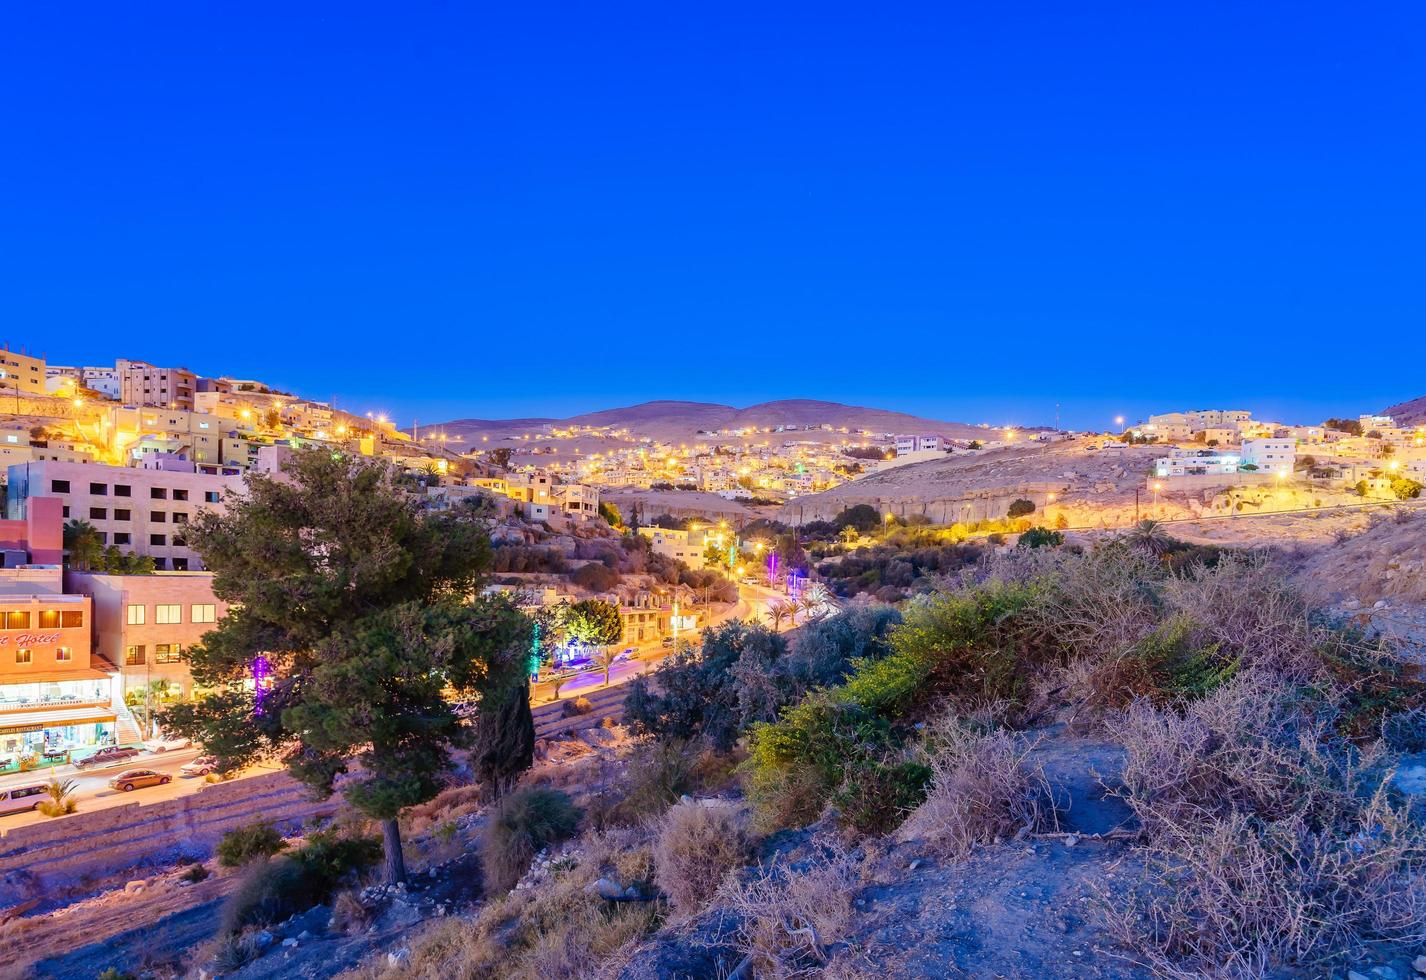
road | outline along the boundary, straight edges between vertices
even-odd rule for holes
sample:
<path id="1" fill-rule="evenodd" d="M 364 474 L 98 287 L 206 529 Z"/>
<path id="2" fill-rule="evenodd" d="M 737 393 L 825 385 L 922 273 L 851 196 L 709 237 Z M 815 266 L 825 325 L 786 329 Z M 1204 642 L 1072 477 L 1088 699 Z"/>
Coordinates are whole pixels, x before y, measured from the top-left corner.
<path id="1" fill-rule="evenodd" d="M 146 753 L 105 768 L 80 770 L 68 765 L 0 777 L 0 788 L 48 782 L 51 777 L 76 781 L 74 798 L 81 813 L 132 802 L 151 803 L 172 799 L 197 791 L 205 782 L 203 777 L 183 777 L 178 774 L 179 767 L 199 756 L 198 750 L 190 748 L 159 753 Z M 636 645 L 633 658 L 613 665 L 609 679 L 610 686 L 617 686 L 656 667 L 672 650 L 656 640 Z M 780 594 L 762 586 L 739 585 L 739 600 L 714 617 L 709 625 L 751 617 L 761 618 L 769 598 L 781 598 Z M 146 768 L 171 775 L 174 781 L 166 785 L 148 787 L 127 793 L 109 788 L 108 779 L 129 768 Z M 602 668 L 590 668 L 561 686 L 561 700 L 606 686 Z M 17 827 L 52 819 L 37 812 L 26 812 L 0 816 L 0 834 Z M 552 687 L 546 682 L 533 686 L 532 702 L 537 705 L 551 701 Z M 277 770 L 280 766 L 268 764 L 251 767 L 234 777 L 238 779 Z"/>

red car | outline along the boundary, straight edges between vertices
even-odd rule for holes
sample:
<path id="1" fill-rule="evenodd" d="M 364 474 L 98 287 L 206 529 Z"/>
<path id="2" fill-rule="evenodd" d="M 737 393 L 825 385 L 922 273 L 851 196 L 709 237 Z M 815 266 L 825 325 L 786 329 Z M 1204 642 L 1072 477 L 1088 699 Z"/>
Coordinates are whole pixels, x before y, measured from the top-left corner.
<path id="1" fill-rule="evenodd" d="M 138 756 L 141 752 L 137 749 L 131 747 L 109 746 L 97 750 L 92 754 L 73 763 L 79 769 L 105 766 L 119 763 Z"/>

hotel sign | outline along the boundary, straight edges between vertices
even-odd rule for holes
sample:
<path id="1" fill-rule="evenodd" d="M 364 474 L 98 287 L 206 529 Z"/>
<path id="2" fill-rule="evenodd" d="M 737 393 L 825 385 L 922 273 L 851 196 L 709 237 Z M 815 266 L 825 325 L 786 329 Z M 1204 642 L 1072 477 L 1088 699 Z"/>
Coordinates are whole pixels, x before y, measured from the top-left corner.
<path id="1" fill-rule="evenodd" d="M 0 646 L 9 645 L 13 638 L 16 646 L 26 647 L 55 644 L 59 643 L 63 636 L 62 632 L 42 633 L 23 632 L 15 635 L 0 634 Z"/>

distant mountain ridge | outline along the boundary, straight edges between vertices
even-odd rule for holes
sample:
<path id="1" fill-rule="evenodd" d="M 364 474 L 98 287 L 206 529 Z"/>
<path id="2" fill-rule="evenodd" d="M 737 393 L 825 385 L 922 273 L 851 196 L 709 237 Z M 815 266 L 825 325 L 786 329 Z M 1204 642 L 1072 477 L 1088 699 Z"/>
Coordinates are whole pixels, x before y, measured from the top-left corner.
<path id="1" fill-rule="evenodd" d="M 547 425 L 569 425 L 626 428 L 634 435 L 664 440 L 693 438 L 700 431 L 787 426 L 829 425 L 855 432 L 936 434 L 954 438 L 974 438 L 984 430 L 965 423 L 935 420 L 889 410 L 807 399 L 785 399 L 755 404 L 742 408 L 722 404 L 672 400 L 660 400 L 576 415 L 566 418 L 526 418 L 501 420 L 459 419 L 435 426 L 458 438 L 498 437 L 531 431 Z"/>

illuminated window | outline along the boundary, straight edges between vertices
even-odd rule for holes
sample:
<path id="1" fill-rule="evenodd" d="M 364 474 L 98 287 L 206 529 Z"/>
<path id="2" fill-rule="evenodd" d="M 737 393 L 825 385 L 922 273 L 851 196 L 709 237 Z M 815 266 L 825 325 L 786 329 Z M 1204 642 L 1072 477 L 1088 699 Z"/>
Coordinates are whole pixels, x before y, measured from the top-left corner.
<path id="1" fill-rule="evenodd" d="M 31 624 L 31 614 L 27 611 L 11 611 L 4 614 L 5 626 L 6 629 L 28 629 Z"/>
<path id="2" fill-rule="evenodd" d="M 58 647 L 56 650 L 56 661 L 61 663 L 73 661 L 73 655 L 72 648 L 66 647 Z"/>
<path id="3" fill-rule="evenodd" d="M 196 624 L 199 623 L 213 623 L 216 621 L 214 604 L 193 604 L 191 607 L 191 622 Z"/>
<path id="4" fill-rule="evenodd" d="M 60 624 L 62 628 L 78 628 L 83 626 L 84 614 L 80 611 L 65 611 L 61 613 L 61 622 Z"/>
<path id="5" fill-rule="evenodd" d="M 180 624 L 182 620 L 180 604 L 157 604 L 155 608 L 155 624 L 165 625 Z"/>
<path id="6" fill-rule="evenodd" d="M 60 613 L 56 610 L 43 610 L 38 613 L 38 628 L 43 629 L 51 629 L 58 628 L 60 623 Z"/>
<path id="7" fill-rule="evenodd" d="M 155 662 L 160 664 L 177 663 L 182 662 L 182 647 L 178 644 L 159 644 L 155 646 Z"/>
<path id="8" fill-rule="evenodd" d="M 146 622 L 146 607 L 141 604 L 136 605 L 129 605 L 127 608 L 127 625 L 144 625 Z"/>
<path id="9" fill-rule="evenodd" d="M 132 645 L 125 648 L 125 654 L 124 663 L 128 666 L 145 664 L 146 660 L 146 650 L 144 645 Z"/>
<path id="10" fill-rule="evenodd" d="M 32 650 L 22 648 L 16 650 L 15 661 L 17 665 L 25 665 L 32 663 Z"/>

